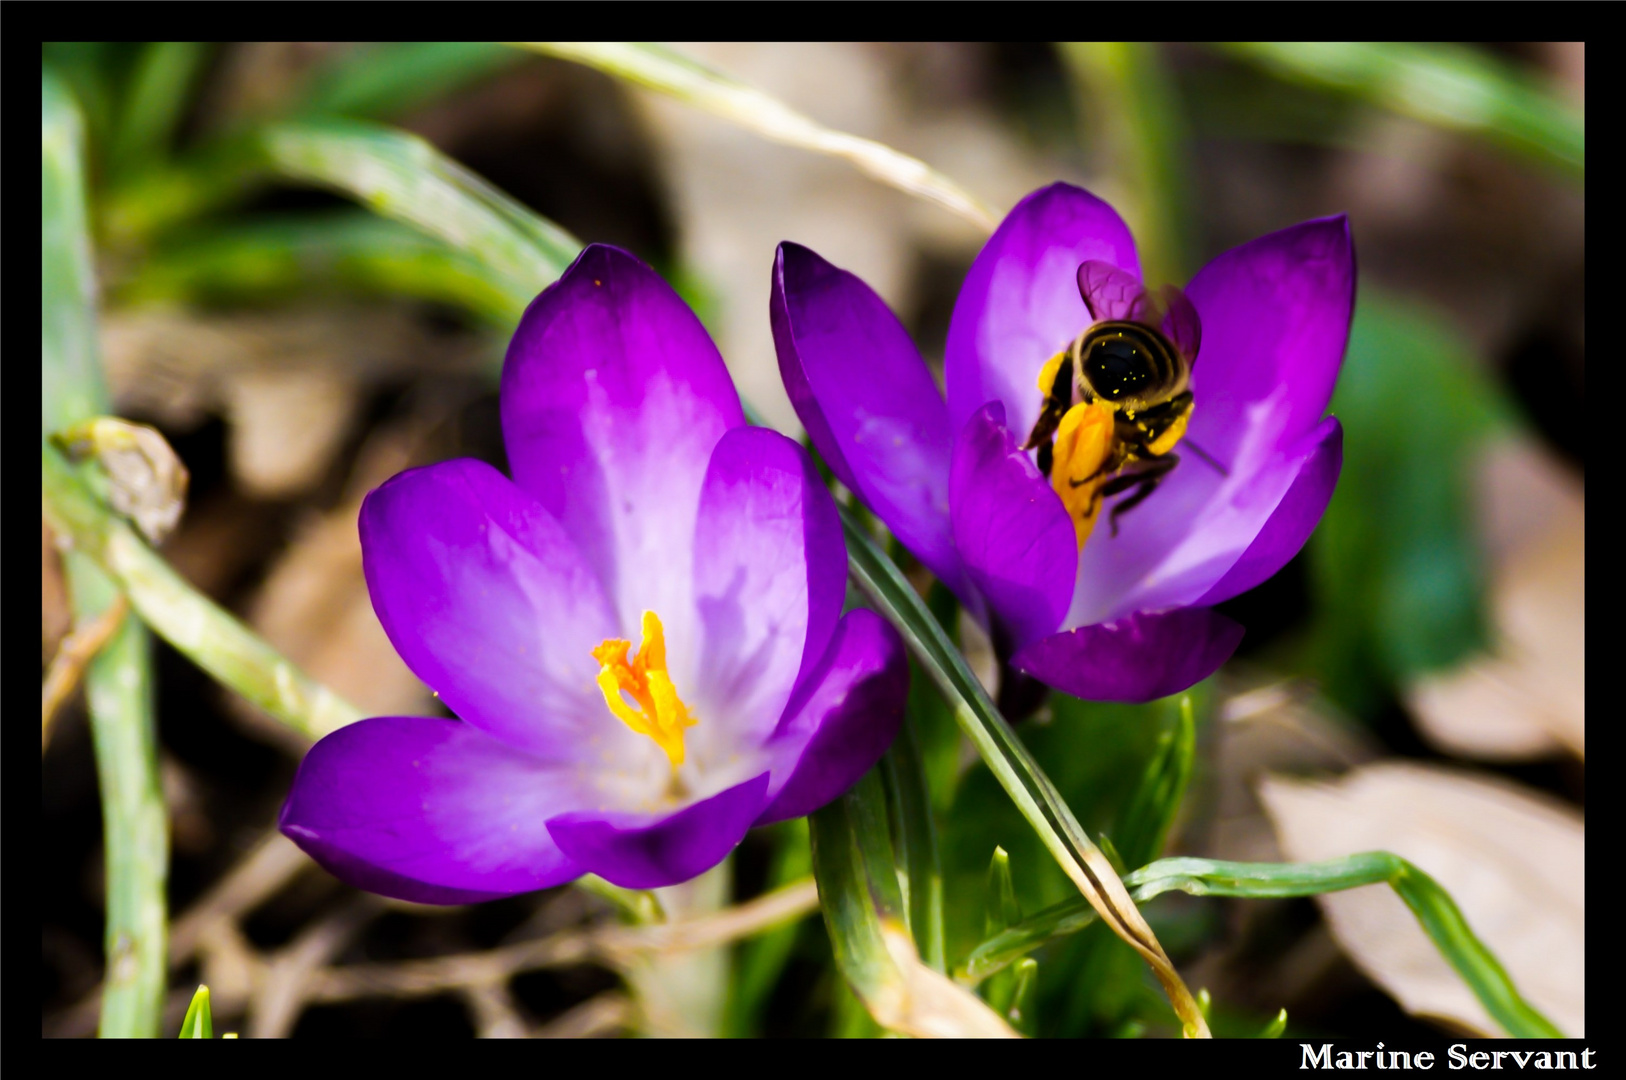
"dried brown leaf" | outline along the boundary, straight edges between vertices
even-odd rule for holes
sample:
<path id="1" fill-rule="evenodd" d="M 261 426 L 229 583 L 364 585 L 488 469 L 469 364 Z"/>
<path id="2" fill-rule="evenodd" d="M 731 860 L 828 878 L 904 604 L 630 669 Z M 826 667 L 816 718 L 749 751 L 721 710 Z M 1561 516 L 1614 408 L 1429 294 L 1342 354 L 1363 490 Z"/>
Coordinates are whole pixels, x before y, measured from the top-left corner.
<path id="1" fill-rule="evenodd" d="M 1335 782 L 1313 782 L 1274 777 L 1261 784 L 1260 793 L 1287 858 L 1298 862 L 1326 859 L 1374 849 L 1393 851 L 1435 878 L 1454 898 L 1474 931 L 1499 958 L 1524 996 L 1570 1036 L 1584 1034 L 1584 826 L 1576 812 L 1507 782 L 1431 765 L 1389 762 L 1359 767 Z M 1388 887 L 1374 886 L 1317 898 L 1333 933 L 1354 963 L 1409 1011 L 1493 1035 L 1500 1030 L 1418 925 L 1414 916 Z"/>
<path id="2" fill-rule="evenodd" d="M 1578 481 L 1545 452 L 1524 440 L 1494 445 L 1481 463 L 1481 530 L 1491 562 L 1490 607 L 1496 641 L 1493 655 L 1474 657 L 1458 668 L 1424 677 L 1407 689 L 1407 701 L 1429 741 L 1451 752 L 1484 759 L 1515 760 L 1550 754 L 1562 748 L 1584 757 L 1584 593 L 1585 589 L 1584 498 Z"/>

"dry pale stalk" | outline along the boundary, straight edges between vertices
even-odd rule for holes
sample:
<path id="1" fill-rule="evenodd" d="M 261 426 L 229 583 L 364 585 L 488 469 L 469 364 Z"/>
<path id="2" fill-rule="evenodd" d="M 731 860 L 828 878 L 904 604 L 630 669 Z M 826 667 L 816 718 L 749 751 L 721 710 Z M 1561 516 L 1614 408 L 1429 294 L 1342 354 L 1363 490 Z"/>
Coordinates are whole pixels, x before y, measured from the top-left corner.
<path id="1" fill-rule="evenodd" d="M 120 627 L 129 607 L 126 597 L 121 592 L 103 612 L 87 623 L 75 628 L 63 641 L 48 670 L 42 686 L 42 755 L 48 745 L 53 720 L 78 685 L 88 664 Z"/>

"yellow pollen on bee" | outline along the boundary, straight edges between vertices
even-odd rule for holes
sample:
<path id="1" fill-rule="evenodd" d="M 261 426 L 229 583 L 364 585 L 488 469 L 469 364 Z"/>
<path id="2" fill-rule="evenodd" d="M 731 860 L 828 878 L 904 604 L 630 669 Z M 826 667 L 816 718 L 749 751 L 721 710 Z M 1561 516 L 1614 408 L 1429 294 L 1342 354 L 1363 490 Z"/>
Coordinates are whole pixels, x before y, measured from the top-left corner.
<path id="1" fill-rule="evenodd" d="M 1113 449 L 1115 425 L 1115 411 L 1100 399 L 1093 402 L 1076 404 L 1065 413 L 1059 424 L 1054 444 L 1051 482 L 1074 525 L 1080 550 L 1093 532 L 1100 506 L 1098 491 L 1108 478 L 1105 466 Z"/>
<path id="2" fill-rule="evenodd" d="M 1044 364 L 1038 378 L 1038 389 L 1042 395 L 1049 395 L 1053 387 L 1056 376 L 1060 366 L 1067 356 L 1067 350 L 1057 353 Z"/>
<path id="3" fill-rule="evenodd" d="M 668 672 L 663 625 L 655 612 L 645 610 L 642 621 L 642 641 L 636 657 L 629 661 L 630 641 L 608 637 L 592 650 L 592 657 L 602 666 L 596 681 L 612 714 L 634 731 L 652 739 L 668 757 L 674 771 L 684 762 L 683 730 L 698 723 L 678 694 Z M 637 707 L 629 705 L 623 693 L 632 698 Z"/>

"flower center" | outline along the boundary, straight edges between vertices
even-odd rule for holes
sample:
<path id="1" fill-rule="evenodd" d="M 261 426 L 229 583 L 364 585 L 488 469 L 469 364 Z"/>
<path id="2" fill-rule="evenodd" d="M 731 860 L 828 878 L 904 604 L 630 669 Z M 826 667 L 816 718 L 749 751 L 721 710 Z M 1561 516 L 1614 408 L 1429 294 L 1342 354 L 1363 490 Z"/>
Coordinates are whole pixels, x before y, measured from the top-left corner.
<path id="1" fill-rule="evenodd" d="M 642 641 L 636 657 L 629 662 L 630 641 L 608 637 L 592 650 L 592 656 L 602 666 L 596 680 L 611 712 L 634 731 L 650 738 L 664 751 L 674 771 L 685 761 L 683 729 L 698 723 L 677 693 L 667 670 L 664 630 L 660 618 L 652 611 L 645 611 L 642 620 Z M 629 705 L 623 694 L 632 699 L 636 706 Z"/>

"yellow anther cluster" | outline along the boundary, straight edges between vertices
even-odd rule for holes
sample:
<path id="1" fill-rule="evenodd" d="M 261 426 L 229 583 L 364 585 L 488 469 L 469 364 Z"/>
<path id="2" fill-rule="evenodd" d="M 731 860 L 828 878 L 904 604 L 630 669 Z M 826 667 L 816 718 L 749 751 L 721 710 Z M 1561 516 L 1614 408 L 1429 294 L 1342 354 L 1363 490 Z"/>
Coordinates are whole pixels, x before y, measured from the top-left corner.
<path id="1" fill-rule="evenodd" d="M 606 639 L 592 650 L 593 657 L 602 666 L 596 681 L 611 712 L 635 732 L 649 737 L 666 753 L 674 770 L 682 764 L 685 756 L 683 730 L 698 723 L 678 695 L 667 670 L 666 650 L 662 622 L 653 611 L 645 611 L 642 622 L 642 642 L 635 658 L 628 660 L 631 642 L 621 639 Z M 623 693 L 632 698 L 638 707 L 629 706 Z"/>

